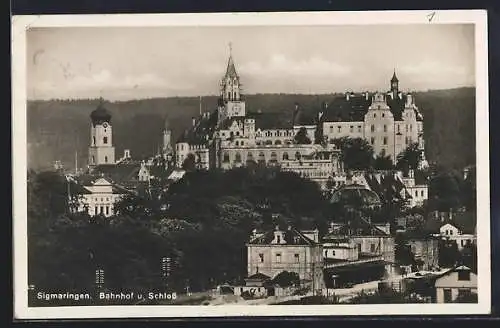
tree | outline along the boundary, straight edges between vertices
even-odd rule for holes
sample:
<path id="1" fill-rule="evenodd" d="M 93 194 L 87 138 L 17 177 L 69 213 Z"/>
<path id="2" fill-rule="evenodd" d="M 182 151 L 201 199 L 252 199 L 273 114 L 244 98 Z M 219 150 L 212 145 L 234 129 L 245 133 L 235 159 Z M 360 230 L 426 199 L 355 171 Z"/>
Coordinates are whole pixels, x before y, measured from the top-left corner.
<path id="1" fill-rule="evenodd" d="M 412 170 L 416 170 L 422 158 L 422 153 L 419 147 L 419 143 L 412 143 L 403 151 L 397 155 L 397 168 L 404 171 Z"/>
<path id="2" fill-rule="evenodd" d="M 344 167 L 349 170 L 364 170 L 372 167 L 373 155 L 373 149 L 371 145 L 365 140 L 361 138 L 353 138 L 343 137 L 338 139 L 334 139 L 334 143 L 341 151 L 341 158 L 344 164 Z"/>
<path id="3" fill-rule="evenodd" d="M 196 170 L 196 159 L 194 154 L 190 153 L 189 153 L 184 160 L 182 164 L 182 168 L 187 171 L 192 171 Z"/>
<path id="4" fill-rule="evenodd" d="M 297 286 L 300 284 L 300 278 L 298 274 L 299 273 L 293 272 L 283 271 L 276 275 L 272 280 L 271 282 L 280 286 L 280 287 L 284 287 Z"/>
<path id="5" fill-rule="evenodd" d="M 307 131 L 305 127 L 301 127 L 297 133 L 294 138 L 294 140 L 296 144 L 311 144 L 311 141 L 307 134 Z"/>
<path id="6" fill-rule="evenodd" d="M 392 170 L 394 166 L 392 160 L 390 156 L 379 155 L 378 154 L 374 160 L 373 166 L 375 170 Z"/>
<path id="7" fill-rule="evenodd" d="M 471 167 L 463 183 L 462 190 L 462 202 L 467 210 L 475 210 L 476 208 L 477 193 L 476 184 L 476 167 Z"/>
<path id="8" fill-rule="evenodd" d="M 441 211 L 446 211 L 457 208 L 461 205 L 461 199 L 462 197 L 460 188 L 461 182 L 461 178 L 457 173 L 446 171 L 436 173 L 438 174 L 431 178 L 429 185 L 429 206 L 434 209 Z"/>

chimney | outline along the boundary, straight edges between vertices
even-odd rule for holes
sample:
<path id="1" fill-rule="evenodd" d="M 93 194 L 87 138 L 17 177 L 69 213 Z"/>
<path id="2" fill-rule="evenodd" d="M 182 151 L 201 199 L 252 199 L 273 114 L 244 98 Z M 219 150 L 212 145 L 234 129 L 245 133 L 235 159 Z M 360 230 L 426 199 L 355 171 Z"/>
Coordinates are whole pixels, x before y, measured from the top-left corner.
<path id="1" fill-rule="evenodd" d="M 450 208 L 449 212 L 449 216 L 448 217 L 450 221 L 453 219 L 453 212 L 451 208 Z"/>
<path id="2" fill-rule="evenodd" d="M 367 100 L 368 102 L 369 98 L 369 94 L 367 91 L 365 94 L 365 100 Z"/>
<path id="3" fill-rule="evenodd" d="M 192 126 L 194 127 L 196 124 L 196 118 L 194 117 L 192 117 Z"/>
<path id="4" fill-rule="evenodd" d="M 348 91 L 346 94 L 346 100 L 349 101 L 350 99 L 350 94 Z"/>
<path id="5" fill-rule="evenodd" d="M 124 158 L 127 159 L 131 157 L 130 155 L 130 151 L 129 149 L 125 149 L 124 152 Z"/>
<path id="6" fill-rule="evenodd" d="M 321 120 L 322 116 L 323 116 L 323 112 L 319 112 L 318 115 L 318 121 Z"/>

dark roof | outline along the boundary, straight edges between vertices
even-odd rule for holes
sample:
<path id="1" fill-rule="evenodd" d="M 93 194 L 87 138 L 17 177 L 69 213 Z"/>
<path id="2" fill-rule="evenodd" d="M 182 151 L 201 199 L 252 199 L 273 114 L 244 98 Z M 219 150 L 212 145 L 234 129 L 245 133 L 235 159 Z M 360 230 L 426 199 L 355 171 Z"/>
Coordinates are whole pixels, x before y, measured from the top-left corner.
<path id="1" fill-rule="evenodd" d="M 279 230 L 279 231 L 283 232 L 283 238 L 287 245 L 314 245 L 317 243 L 312 240 L 299 231 L 293 228 L 290 228 L 286 230 Z M 278 230 L 273 230 L 272 231 L 268 231 L 261 235 L 255 238 L 250 240 L 249 244 L 259 244 L 266 245 L 271 244 L 272 240 L 274 240 L 274 232 Z"/>
<path id="2" fill-rule="evenodd" d="M 394 69 L 393 77 L 392 75 L 391 82 L 399 82 L 399 81 L 396 75 L 395 71 Z"/>
<path id="3" fill-rule="evenodd" d="M 406 189 L 404 185 L 400 180 L 395 178 L 393 173 L 389 172 L 385 173 L 366 173 L 365 178 L 371 190 L 375 192 L 380 198 L 382 202 L 391 202 L 398 201 L 402 200 L 401 192 Z M 406 191 L 406 198 L 411 198 L 411 195 Z M 378 180 L 376 175 L 380 176 L 380 181 Z"/>
<path id="4" fill-rule="evenodd" d="M 364 117 L 371 103 L 372 94 L 368 94 L 368 100 L 365 94 L 349 94 L 349 101 L 346 95 L 338 96 L 331 101 L 328 106 L 324 115 L 322 116 L 321 121 L 355 121 L 357 122 L 364 121 Z M 386 101 L 396 121 L 401 121 L 406 99 L 406 95 L 403 94 L 401 98 L 398 97 L 394 99 L 386 95 Z M 421 121 L 423 117 L 417 115 L 417 121 Z M 416 114 L 420 114 L 417 110 Z"/>
<path id="5" fill-rule="evenodd" d="M 335 192 L 330 199 L 331 203 L 340 203 L 349 206 L 369 206 L 380 205 L 380 197 L 373 191 L 364 187 L 364 186 L 356 184 L 352 184 L 350 185 L 346 185 L 342 187 Z"/>
<path id="6" fill-rule="evenodd" d="M 360 217 L 356 217 L 346 223 L 336 226 L 333 231 L 323 237 L 323 240 L 328 241 L 335 241 L 339 239 L 339 237 L 350 236 L 387 236 L 388 234 L 373 224 L 364 219 Z"/>
<path id="7" fill-rule="evenodd" d="M 201 116 L 196 120 L 196 124 L 189 129 L 184 131 L 177 140 L 177 142 L 186 142 L 192 145 L 207 145 L 207 136 L 210 136 L 215 130 L 217 123 L 217 118 L 218 114 L 217 111 L 212 111 L 208 117 Z"/>
<path id="8" fill-rule="evenodd" d="M 138 178 L 138 174 L 141 167 L 140 162 L 129 161 L 124 163 L 119 163 L 115 165 L 99 165 L 95 167 L 92 171 L 92 175 L 96 177 L 102 176 L 110 179 L 113 184 L 118 184 L 126 188 L 130 188 L 132 189 L 136 187 L 139 181 Z"/>
<path id="9" fill-rule="evenodd" d="M 255 129 L 267 130 L 270 129 L 291 129 L 292 127 L 291 117 L 287 117 L 286 112 L 268 112 L 264 113 L 260 112 L 251 112 L 247 114 L 247 118 L 255 118 Z"/>
<path id="10" fill-rule="evenodd" d="M 91 194 L 91 192 L 84 187 L 84 186 L 77 182 L 72 180 L 70 180 L 69 183 L 69 192 L 73 195 Z"/>
<path id="11" fill-rule="evenodd" d="M 309 112 L 301 108 L 297 108 L 299 109 L 294 110 L 293 119 L 293 124 L 294 126 L 307 125 L 314 125 L 318 123 L 316 119 L 317 116 L 313 115 Z"/>
<path id="12" fill-rule="evenodd" d="M 103 104 L 103 100 L 101 99 L 97 109 L 91 112 L 90 116 L 93 123 L 94 124 L 98 124 L 104 122 L 111 122 L 111 114 L 104 108 Z"/>
<path id="13" fill-rule="evenodd" d="M 239 77 L 236 71 L 235 65 L 233 60 L 232 55 L 230 55 L 228 61 L 225 77 L 237 78 L 238 79 Z"/>
<path id="14" fill-rule="evenodd" d="M 245 279 L 248 280 L 269 280 L 270 278 L 270 277 L 262 273 L 258 272 L 252 275 Z"/>

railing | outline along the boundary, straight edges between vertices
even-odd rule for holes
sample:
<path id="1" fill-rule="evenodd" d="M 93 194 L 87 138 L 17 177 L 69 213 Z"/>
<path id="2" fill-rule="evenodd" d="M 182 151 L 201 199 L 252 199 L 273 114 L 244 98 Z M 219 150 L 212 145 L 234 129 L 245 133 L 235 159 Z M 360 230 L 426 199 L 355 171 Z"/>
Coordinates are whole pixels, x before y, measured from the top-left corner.
<path id="1" fill-rule="evenodd" d="M 379 256 L 372 257 L 365 259 L 361 259 L 354 261 L 349 261 L 334 263 L 329 263 L 325 262 L 324 267 L 325 269 L 339 267 L 351 265 L 356 264 L 371 263 L 369 262 L 383 261 L 383 256 L 381 255 Z"/>

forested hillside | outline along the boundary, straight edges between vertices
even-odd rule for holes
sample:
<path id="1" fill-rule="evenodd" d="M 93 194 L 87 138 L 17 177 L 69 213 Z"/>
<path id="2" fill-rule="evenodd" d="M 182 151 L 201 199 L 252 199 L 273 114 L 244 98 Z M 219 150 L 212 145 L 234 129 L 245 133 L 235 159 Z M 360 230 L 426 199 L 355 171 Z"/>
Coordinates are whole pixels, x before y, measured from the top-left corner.
<path id="1" fill-rule="evenodd" d="M 34 101 L 28 102 L 28 167 L 35 169 L 48 168 L 55 160 L 59 160 L 67 167 L 74 167 L 76 150 L 78 154 L 79 166 L 86 165 L 87 157 L 87 148 L 90 140 L 89 115 L 98 105 L 98 99 L 68 100 Z M 416 102 L 424 116 L 424 127 L 428 159 L 445 166 L 459 168 L 475 162 L 475 88 L 461 88 L 456 89 L 419 92 L 415 94 Z M 118 159 L 126 148 L 130 149 L 134 157 L 142 157 L 151 155 L 157 151 L 161 144 L 161 135 L 164 123 L 164 118 L 168 116 L 173 132 L 174 139 L 191 124 L 191 118 L 198 115 L 200 108 L 200 99 L 195 97 L 145 99 L 120 102 L 106 102 L 105 107 L 112 113 L 113 137 Z M 335 94 L 319 95 L 269 94 L 246 95 L 247 111 L 279 111 L 283 113 L 283 119 L 289 119 L 296 102 L 306 111 L 317 112 L 323 102 L 332 100 Z M 201 106 L 202 111 L 211 111 L 216 108 L 217 100 L 215 96 L 202 97 Z"/>

